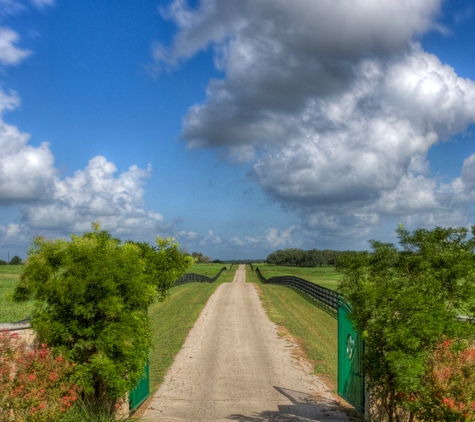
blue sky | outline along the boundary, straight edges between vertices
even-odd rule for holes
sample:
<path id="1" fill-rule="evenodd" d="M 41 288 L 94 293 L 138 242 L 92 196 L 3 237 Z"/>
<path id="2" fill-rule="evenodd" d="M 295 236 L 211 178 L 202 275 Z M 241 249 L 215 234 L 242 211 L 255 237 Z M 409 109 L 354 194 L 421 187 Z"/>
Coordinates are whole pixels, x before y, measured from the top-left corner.
<path id="1" fill-rule="evenodd" d="M 119 238 L 152 241 L 155 235 L 175 237 L 183 247 L 220 259 L 264 258 L 272 251 L 289 247 L 351 249 L 366 249 L 368 238 L 395 242 L 394 231 L 400 221 L 407 227 L 469 226 L 474 222 L 475 180 L 475 5 L 467 0 L 376 1 L 372 0 L 293 0 L 114 1 L 0 0 L 0 260 L 17 254 L 23 257 L 33 236 L 63 237 L 86 230 L 95 219 Z"/>

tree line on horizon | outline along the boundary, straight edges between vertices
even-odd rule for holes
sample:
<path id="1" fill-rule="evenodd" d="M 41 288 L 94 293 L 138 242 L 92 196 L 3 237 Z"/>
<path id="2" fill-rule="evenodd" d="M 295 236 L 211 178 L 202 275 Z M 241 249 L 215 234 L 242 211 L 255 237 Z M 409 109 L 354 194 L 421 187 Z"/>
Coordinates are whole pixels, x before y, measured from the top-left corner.
<path id="1" fill-rule="evenodd" d="M 323 266 L 335 266 L 340 256 L 350 253 L 356 253 L 353 251 L 345 251 L 331 250 L 327 249 L 323 250 L 314 249 L 306 251 L 298 248 L 290 248 L 283 250 L 278 250 L 268 255 L 266 262 L 267 264 L 287 266 L 312 267 Z"/>
<path id="2" fill-rule="evenodd" d="M 0 265 L 19 265 L 23 264 L 23 262 L 21 258 L 18 256 L 16 255 L 12 257 L 12 258 L 9 262 L 2 260 L 0 260 Z"/>

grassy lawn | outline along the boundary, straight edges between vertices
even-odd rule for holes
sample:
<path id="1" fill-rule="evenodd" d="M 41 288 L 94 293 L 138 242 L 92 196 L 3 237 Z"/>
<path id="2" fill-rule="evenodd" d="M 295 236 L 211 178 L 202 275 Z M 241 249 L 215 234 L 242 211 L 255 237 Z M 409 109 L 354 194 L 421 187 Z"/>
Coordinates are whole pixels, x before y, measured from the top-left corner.
<path id="1" fill-rule="evenodd" d="M 232 282 L 235 274 L 235 269 L 223 272 L 217 281 L 213 283 L 191 283 L 171 288 L 170 297 L 166 302 L 152 304 L 149 309 L 149 313 L 152 323 L 154 349 L 150 353 L 150 387 L 153 393 L 163 380 L 166 372 L 173 362 L 174 358 L 181 348 L 189 332 L 207 301 L 218 285 L 224 282 Z M 214 268 L 212 276 L 216 274 L 219 270 L 224 265 L 220 264 L 217 272 Z M 204 268 L 206 264 L 199 264 Z"/>
<path id="2" fill-rule="evenodd" d="M 313 305 L 292 290 L 284 286 L 265 284 L 260 283 L 255 273 L 247 265 L 246 270 L 247 282 L 256 283 L 261 291 L 261 299 L 270 319 L 278 325 L 286 328 L 299 343 L 307 356 L 314 364 L 315 373 L 324 377 L 329 387 L 336 391 L 337 375 L 337 320 Z M 277 268 L 295 268 L 293 267 L 273 267 Z M 266 271 L 265 277 L 270 277 Z"/>
<path id="3" fill-rule="evenodd" d="M 13 292 L 18 281 L 20 275 L 24 267 L 21 265 L 0 265 L 0 323 L 9 322 L 17 322 L 30 316 L 33 308 L 33 302 L 17 303 L 13 302 Z"/>
<path id="4" fill-rule="evenodd" d="M 203 275 L 211 278 L 215 276 L 224 266 L 229 270 L 231 264 L 213 263 L 214 264 L 209 264 L 196 264 L 191 267 L 187 270 L 187 273 L 191 273 Z M 238 267 L 233 267 L 233 272 Z M 221 275 L 224 276 L 224 273 Z"/>
<path id="5" fill-rule="evenodd" d="M 255 264 L 254 268 L 258 267 L 262 275 L 266 278 L 277 276 L 282 276 L 287 275 L 294 276 L 313 282 L 329 289 L 336 290 L 339 282 L 342 278 L 342 274 L 336 272 L 335 267 L 306 267 L 282 266 Z"/>

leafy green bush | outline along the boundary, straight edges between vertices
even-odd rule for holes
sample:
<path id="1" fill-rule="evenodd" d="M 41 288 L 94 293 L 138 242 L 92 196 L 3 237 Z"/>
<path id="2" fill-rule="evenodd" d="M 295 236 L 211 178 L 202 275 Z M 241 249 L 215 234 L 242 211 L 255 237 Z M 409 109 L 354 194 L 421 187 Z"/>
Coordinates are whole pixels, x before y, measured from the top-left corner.
<path id="1" fill-rule="evenodd" d="M 415 400 L 420 397 L 436 394 L 430 383 L 431 360 L 438 347 L 446 338 L 469 342 L 474 341 L 475 325 L 457 320 L 458 313 L 473 315 L 475 311 L 475 271 L 474 238 L 466 239 L 468 232 L 465 228 L 443 228 L 437 227 L 433 230 L 418 229 L 411 234 L 400 226 L 397 232 L 402 249 L 397 249 L 393 244 L 371 241 L 372 251 L 348 255 L 340 259 L 337 267 L 344 275 L 340 290 L 353 307 L 350 317 L 365 340 L 364 364 L 369 388 L 373 396 L 378 397 L 386 410 L 390 421 L 394 420 L 397 408 L 401 406 L 408 408 L 412 414 L 421 417 L 430 405 L 430 400 Z"/>
<path id="2" fill-rule="evenodd" d="M 71 235 L 71 241 L 34 239 L 25 268 L 15 292 L 15 299 L 20 300 L 34 297 L 36 303 L 31 322 L 42 341 L 60 352 L 75 364 L 72 376 L 86 396 L 101 403 L 113 413 L 115 403 L 129 391 L 133 389 L 142 375 L 151 341 L 151 330 L 146 308 L 156 299 L 163 299 L 172 283 L 181 275 L 191 263 L 191 258 L 184 256 L 172 239 L 157 239 L 157 247 L 143 243 L 122 242 L 94 224 L 92 232 L 85 232 L 82 236 Z"/>

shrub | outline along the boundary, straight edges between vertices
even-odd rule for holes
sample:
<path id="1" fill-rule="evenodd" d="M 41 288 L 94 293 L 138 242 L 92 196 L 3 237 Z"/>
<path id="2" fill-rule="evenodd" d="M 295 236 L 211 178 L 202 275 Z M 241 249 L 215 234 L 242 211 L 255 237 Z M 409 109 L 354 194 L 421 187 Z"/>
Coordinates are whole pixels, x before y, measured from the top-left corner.
<path id="1" fill-rule="evenodd" d="M 157 239 L 157 247 L 146 244 L 130 242 L 123 243 L 100 228 L 98 224 L 93 224 L 93 230 L 80 236 L 71 235 L 71 241 L 35 238 L 14 296 L 18 300 L 32 297 L 37 300 L 31 322 L 41 340 L 76 364 L 72 376 L 85 393 L 87 399 L 102 402 L 113 414 L 115 402 L 135 387 L 143 372 L 151 342 L 151 331 L 147 308 L 154 300 L 166 297 L 168 289 L 192 262 L 191 258 L 183 256 L 173 239 Z"/>
<path id="2" fill-rule="evenodd" d="M 473 341 L 475 324 L 457 321 L 458 313 L 473 315 L 475 311 L 475 241 L 473 237 L 466 239 L 468 231 L 463 228 L 443 228 L 437 227 L 433 230 L 418 229 L 411 234 L 401 227 L 397 230 L 402 250 L 391 244 L 371 241 L 372 251 L 353 254 L 341 258 L 337 268 L 345 275 L 339 288 L 353 307 L 350 317 L 365 341 L 364 362 L 368 385 L 372 395 L 380 399 L 387 412 L 390 421 L 395 420 L 398 408 L 402 406 L 411 410 L 411 417 L 421 417 L 427 410 L 428 403 L 437 403 L 439 391 L 437 385 L 430 382 L 430 369 L 441 352 L 438 347 L 447 337 L 458 341 Z M 461 387 L 462 378 L 452 378 L 449 392 Z"/>
<path id="3" fill-rule="evenodd" d="M 413 407 L 417 409 L 418 419 L 422 421 L 431 421 L 438 420 L 450 422 L 466 421 L 475 419 L 475 347 L 465 341 L 445 340 L 438 345 L 430 358 L 426 381 L 427 385 L 426 391 L 413 397 Z"/>

